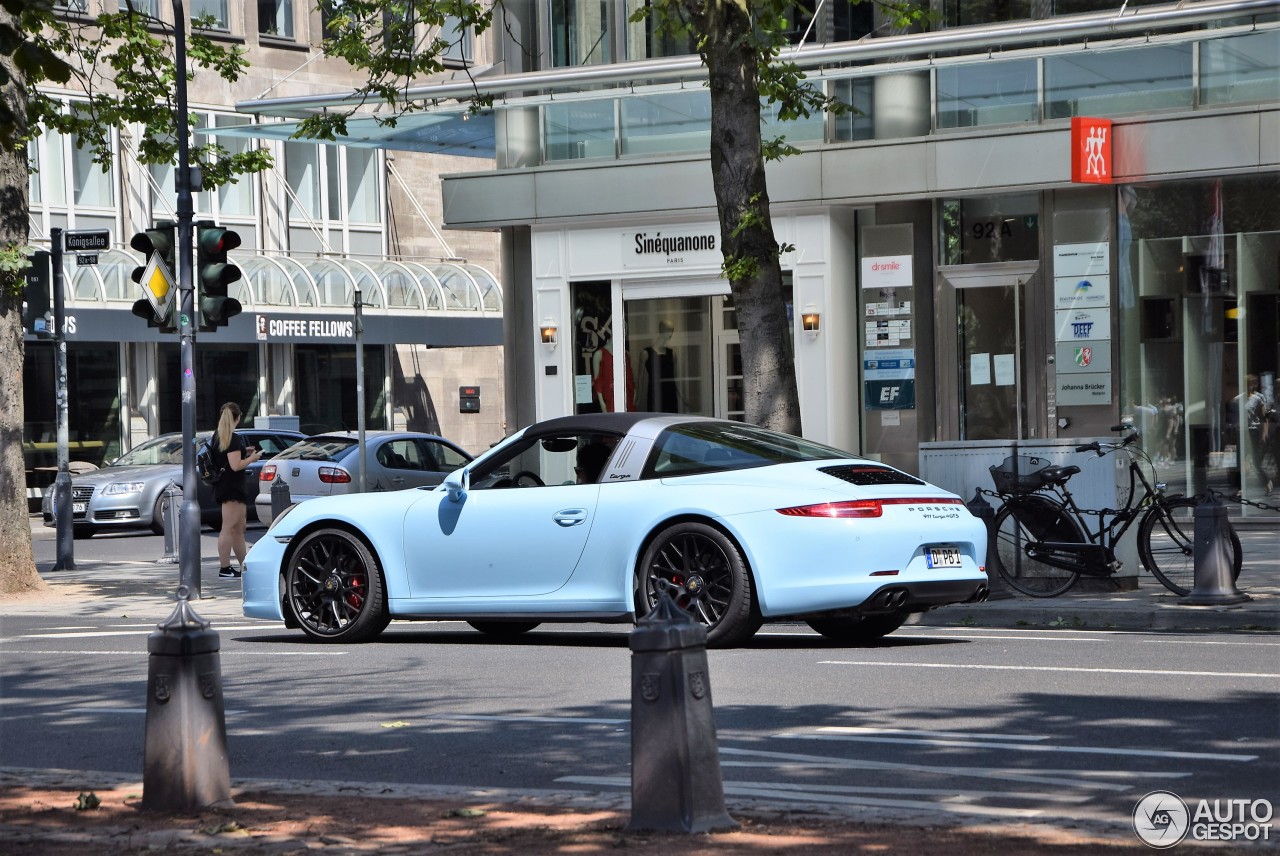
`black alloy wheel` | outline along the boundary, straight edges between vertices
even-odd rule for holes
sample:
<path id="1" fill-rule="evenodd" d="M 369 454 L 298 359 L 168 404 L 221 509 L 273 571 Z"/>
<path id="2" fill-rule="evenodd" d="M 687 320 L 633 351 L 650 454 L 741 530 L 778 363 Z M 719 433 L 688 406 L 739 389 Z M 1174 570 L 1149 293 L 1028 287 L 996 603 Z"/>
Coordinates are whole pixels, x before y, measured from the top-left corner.
<path id="1" fill-rule="evenodd" d="M 310 532 L 291 554 L 286 573 L 286 596 L 289 609 L 306 635 L 315 641 L 347 643 L 368 641 L 379 635 L 390 620 L 381 570 L 375 558 L 363 541 L 346 529 L 329 528 Z"/>
<path id="2" fill-rule="evenodd" d="M 759 628 L 762 622 L 753 598 L 751 575 L 737 545 L 719 529 L 703 523 L 687 522 L 671 526 L 659 533 L 646 550 L 641 561 L 637 583 L 637 617 L 647 615 L 657 604 L 660 593 L 665 592 L 675 603 L 707 628 L 707 645 L 714 647 L 732 647 L 746 642 Z"/>
<path id="3" fill-rule="evenodd" d="M 901 610 L 890 613 L 857 617 L 841 618 L 814 619 L 807 622 L 812 629 L 823 636 L 838 643 L 851 645 L 872 643 L 897 630 L 905 621 L 909 613 Z"/>

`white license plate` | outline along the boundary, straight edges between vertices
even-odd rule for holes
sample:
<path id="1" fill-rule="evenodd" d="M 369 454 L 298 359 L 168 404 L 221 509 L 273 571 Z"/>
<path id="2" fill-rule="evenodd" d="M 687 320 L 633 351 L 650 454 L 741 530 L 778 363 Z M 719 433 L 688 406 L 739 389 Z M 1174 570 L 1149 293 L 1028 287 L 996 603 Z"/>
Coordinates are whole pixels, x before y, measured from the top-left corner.
<path id="1" fill-rule="evenodd" d="M 944 546 L 928 548 L 926 555 L 928 568 L 960 567 L 962 563 L 960 550 L 956 547 Z"/>
<path id="2" fill-rule="evenodd" d="M 74 502 L 73 505 L 73 514 L 83 514 L 87 512 L 87 502 Z"/>

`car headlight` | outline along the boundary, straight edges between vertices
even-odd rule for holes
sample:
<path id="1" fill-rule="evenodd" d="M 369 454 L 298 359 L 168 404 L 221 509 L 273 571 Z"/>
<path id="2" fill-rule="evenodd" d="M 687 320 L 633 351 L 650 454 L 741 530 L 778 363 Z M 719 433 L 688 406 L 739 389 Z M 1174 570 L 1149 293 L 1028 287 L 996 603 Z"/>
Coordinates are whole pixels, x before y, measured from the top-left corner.
<path id="1" fill-rule="evenodd" d="M 141 493 L 144 488 L 144 482 L 121 482 L 119 483 L 110 483 L 103 491 L 103 495 L 120 495 L 137 493 Z"/>

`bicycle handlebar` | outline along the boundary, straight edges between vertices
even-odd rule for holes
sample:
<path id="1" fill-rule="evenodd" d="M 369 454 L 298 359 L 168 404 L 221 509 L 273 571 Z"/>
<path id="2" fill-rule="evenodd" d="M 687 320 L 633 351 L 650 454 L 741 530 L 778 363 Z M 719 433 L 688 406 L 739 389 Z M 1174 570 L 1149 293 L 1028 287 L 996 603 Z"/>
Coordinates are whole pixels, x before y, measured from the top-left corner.
<path id="1" fill-rule="evenodd" d="M 1113 426 L 1112 430 L 1128 430 L 1132 432 L 1119 443 L 1109 443 L 1105 445 L 1096 441 L 1091 443 L 1076 446 L 1075 451 L 1080 452 L 1094 451 L 1100 456 L 1108 452 L 1128 447 L 1139 439 L 1140 433 L 1134 426 L 1126 424 L 1125 425 Z"/>

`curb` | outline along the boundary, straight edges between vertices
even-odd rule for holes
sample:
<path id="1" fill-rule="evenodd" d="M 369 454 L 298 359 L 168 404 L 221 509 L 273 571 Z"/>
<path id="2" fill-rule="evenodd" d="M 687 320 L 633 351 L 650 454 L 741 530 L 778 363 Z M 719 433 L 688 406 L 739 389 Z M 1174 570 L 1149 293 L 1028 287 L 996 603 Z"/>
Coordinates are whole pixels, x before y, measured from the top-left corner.
<path id="1" fill-rule="evenodd" d="M 1172 604 L 1161 604 L 1148 607 L 1065 600 L 1052 605 L 1015 599 L 1011 600 L 946 607 L 910 616 L 906 624 L 912 626 L 1021 628 L 1101 630 L 1216 632 L 1243 632 L 1280 633 L 1280 610 L 1268 602 L 1250 608 L 1239 606 L 1199 606 Z"/>

